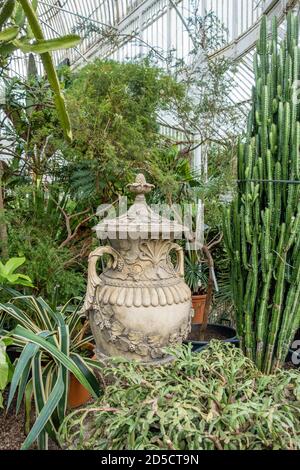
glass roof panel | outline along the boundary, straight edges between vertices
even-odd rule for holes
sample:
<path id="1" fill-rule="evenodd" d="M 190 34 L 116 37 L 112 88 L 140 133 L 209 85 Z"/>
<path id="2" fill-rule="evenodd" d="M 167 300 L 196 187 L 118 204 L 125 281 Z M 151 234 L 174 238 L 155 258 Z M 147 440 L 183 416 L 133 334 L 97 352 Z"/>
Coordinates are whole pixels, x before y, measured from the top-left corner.
<path id="1" fill-rule="evenodd" d="M 78 47 L 65 51 L 59 51 L 53 54 L 55 63 L 58 64 L 67 59 L 73 67 L 81 66 L 96 57 L 110 57 L 117 60 L 131 59 L 147 53 L 153 47 L 165 53 L 175 47 L 178 57 L 186 57 L 192 48 L 192 43 L 188 30 L 188 20 L 192 10 L 196 6 L 200 16 L 212 10 L 226 27 L 226 39 L 227 45 L 215 53 L 239 59 L 235 80 L 236 86 L 232 94 L 232 101 L 245 103 L 250 99 L 253 80 L 252 68 L 253 50 L 259 28 L 259 18 L 265 10 L 270 17 L 274 14 L 283 19 L 285 11 L 285 3 L 280 0 L 39 0 L 39 15 L 46 38 L 51 38 L 78 31 L 83 38 Z M 27 57 L 18 52 L 11 64 L 11 74 L 25 76 L 27 67 Z M 107 35 L 108 28 L 121 36 L 122 40 L 113 49 L 103 37 L 103 31 Z M 41 62 L 37 56 L 38 69 L 42 73 Z M 87 26 L 89 24 L 89 34 L 85 34 Z M 281 31 L 284 33 L 284 24 Z M 299 12 L 299 1 L 297 3 Z"/>

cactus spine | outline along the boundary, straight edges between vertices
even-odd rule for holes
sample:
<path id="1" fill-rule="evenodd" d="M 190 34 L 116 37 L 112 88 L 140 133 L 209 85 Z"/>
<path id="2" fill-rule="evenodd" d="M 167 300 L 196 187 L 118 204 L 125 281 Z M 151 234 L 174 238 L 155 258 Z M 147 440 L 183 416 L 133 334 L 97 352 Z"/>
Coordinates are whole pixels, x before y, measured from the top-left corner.
<path id="1" fill-rule="evenodd" d="M 287 19 L 287 29 L 286 38 L 279 43 L 277 20 L 273 18 L 270 37 L 268 35 L 268 26 L 266 17 L 262 18 L 260 36 L 254 58 L 255 85 L 253 92 L 252 110 L 249 117 L 246 141 L 238 145 L 238 191 L 235 199 L 229 208 L 224 209 L 224 223 L 225 243 L 231 260 L 232 276 L 232 289 L 236 312 L 237 329 L 245 354 L 256 362 L 259 369 L 266 373 L 270 373 L 283 364 L 290 344 L 300 323 L 300 184 L 291 184 L 281 180 L 300 180 L 300 108 L 297 98 L 300 81 L 300 49 L 298 45 L 299 34 L 298 17 L 289 12 Z M 236 224 L 240 224 L 237 230 Z"/>

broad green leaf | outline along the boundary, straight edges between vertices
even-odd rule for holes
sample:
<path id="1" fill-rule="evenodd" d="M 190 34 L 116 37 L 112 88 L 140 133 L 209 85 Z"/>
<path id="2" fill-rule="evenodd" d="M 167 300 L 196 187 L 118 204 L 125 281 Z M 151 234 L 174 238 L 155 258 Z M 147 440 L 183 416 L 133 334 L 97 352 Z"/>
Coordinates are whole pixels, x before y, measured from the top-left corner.
<path id="1" fill-rule="evenodd" d="M 6 346 L 1 340 L 0 343 L 0 390 L 4 390 L 7 384 L 8 380 L 9 369 L 9 365 L 7 361 L 6 352 Z"/>
<path id="2" fill-rule="evenodd" d="M 40 350 L 34 358 L 32 362 L 32 368 L 33 386 L 35 402 L 36 409 L 38 414 L 40 414 L 45 406 L 51 394 L 52 390 L 51 390 L 49 395 L 46 396 L 43 379 L 43 369 L 41 360 L 42 354 Z M 52 414 L 51 413 L 43 431 L 47 432 L 55 441 L 55 436 L 56 432 L 52 424 L 51 418 Z M 42 442 L 38 442 L 39 448 L 41 448 Z"/>
<path id="3" fill-rule="evenodd" d="M 29 53 L 42 54 L 59 50 L 64 49 L 70 48 L 76 46 L 80 41 L 80 36 L 76 35 L 69 35 L 58 38 L 47 40 L 39 40 L 32 42 L 34 43 L 29 43 L 18 41 L 16 43 L 24 53 Z"/>
<path id="4" fill-rule="evenodd" d="M 62 422 L 65 416 L 66 411 L 67 407 L 68 394 L 69 384 L 69 372 L 67 368 L 61 365 L 61 376 L 64 383 L 64 389 L 65 393 L 63 394 L 61 399 L 58 405 L 58 416 L 61 422 Z M 70 351 L 70 341 L 69 328 L 65 323 L 63 318 L 61 314 L 58 315 L 60 324 L 59 327 L 59 335 L 60 349 L 65 355 L 69 357 Z"/>
<path id="5" fill-rule="evenodd" d="M 26 370 L 32 359 L 38 350 L 39 346 L 35 344 L 29 343 L 25 347 L 17 363 L 14 374 L 12 378 L 9 394 L 8 400 L 7 409 L 9 409 L 15 394 L 17 388 L 22 377 L 24 372 L 26 373 Z"/>
<path id="6" fill-rule="evenodd" d="M 24 11 L 22 7 L 18 2 L 15 9 L 14 18 L 14 20 L 16 24 L 20 27 L 21 27 L 24 25 L 25 21 L 25 16 Z"/>
<path id="7" fill-rule="evenodd" d="M 15 0 L 5 0 L 0 12 L 0 27 L 11 17 L 14 10 L 15 4 Z"/>
<path id="8" fill-rule="evenodd" d="M 17 36 L 19 32 L 19 27 L 17 26 L 12 26 L 0 31 L 0 41 L 7 42 L 14 40 Z"/>
<path id="9" fill-rule="evenodd" d="M 10 258 L 3 267 L 5 274 L 13 274 L 16 269 L 25 263 L 26 259 L 25 257 L 19 257 L 21 258 L 13 257 L 15 258 Z"/>
<path id="10" fill-rule="evenodd" d="M 27 383 L 25 391 L 25 397 L 24 401 L 25 409 L 25 434 L 28 435 L 30 431 L 31 419 L 31 407 L 33 391 L 33 381 L 31 378 Z"/>
<path id="11" fill-rule="evenodd" d="M 25 393 L 25 401 L 26 399 L 26 392 L 28 384 L 28 380 L 30 375 L 31 367 L 31 361 L 28 361 L 27 365 L 25 366 L 23 370 L 22 375 L 19 381 L 18 391 L 16 409 L 16 414 L 18 414 L 21 405 L 23 401 L 23 397 Z M 26 347 L 29 346 L 28 344 Z"/>

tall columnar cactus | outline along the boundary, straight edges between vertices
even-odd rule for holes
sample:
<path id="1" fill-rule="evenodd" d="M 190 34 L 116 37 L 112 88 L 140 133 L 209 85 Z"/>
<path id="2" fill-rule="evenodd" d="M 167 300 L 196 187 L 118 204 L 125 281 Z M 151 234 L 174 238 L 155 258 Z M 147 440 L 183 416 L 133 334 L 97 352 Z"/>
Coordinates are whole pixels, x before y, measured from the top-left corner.
<path id="1" fill-rule="evenodd" d="M 260 370 L 269 373 L 282 364 L 287 354 L 289 346 L 300 323 L 300 142 L 300 49 L 298 45 L 299 34 L 297 17 L 290 12 L 287 19 L 287 31 L 285 39 L 279 42 L 277 20 L 273 18 L 271 31 L 269 35 L 266 16 L 262 18 L 260 35 L 254 60 L 255 82 L 252 107 L 248 121 L 247 137 L 244 142 L 239 144 L 238 153 L 238 192 L 230 207 L 224 210 L 224 229 L 225 241 L 231 261 L 232 275 L 232 287 L 236 313 L 237 329 L 245 354 L 255 362 Z"/>

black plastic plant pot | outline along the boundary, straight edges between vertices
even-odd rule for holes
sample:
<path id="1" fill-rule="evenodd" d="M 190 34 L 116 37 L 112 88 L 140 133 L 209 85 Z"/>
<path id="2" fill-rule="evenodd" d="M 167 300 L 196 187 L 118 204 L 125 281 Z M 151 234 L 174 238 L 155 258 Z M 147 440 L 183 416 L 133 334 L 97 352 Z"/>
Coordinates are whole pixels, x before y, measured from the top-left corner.
<path id="1" fill-rule="evenodd" d="M 200 329 L 201 324 L 192 324 L 192 330 L 187 340 L 184 341 L 184 344 L 192 344 L 192 352 L 199 352 L 205 348 L 212 339 L 217 339 L 224 342 L 228 342 L 238 346 L 239 342 L 238 338 L 236 337 L 236 333 L 235 329 L 227 326 L 216 324 L 207 324 L 206 335 L 207 339 L 202 341 L 194 339 L 199 335 Z"/>
<path id="2" fill-rule="evenodd" d="M 16 346 L 8 346 L 6 350 L 6 352 L 11 362 L 14 363 L 14 361 L 20 357 L 22 350 L 20 347 Z"/>
<path id="3" fill-rule="evenodd" d="M 291 345 L 285 362 L 293 364 L 294 367 L 300 369 L 300 329 L 298 329 L 293 340 Z"/>
<path id="4" fill-rule="evenodd" d="M 290 348 L 285 362 L 293 364 L 294 367 L 300 369 L 300 348 L 296 349 L 294 349 Z"/>

